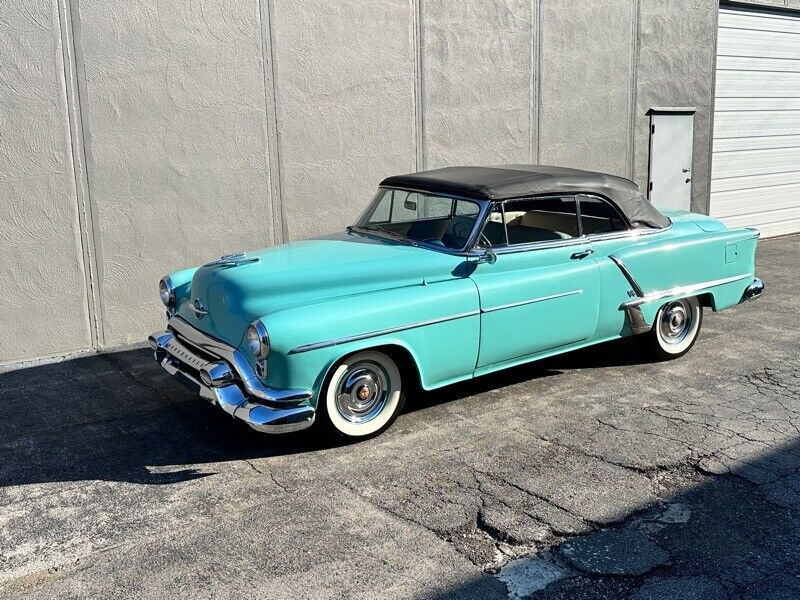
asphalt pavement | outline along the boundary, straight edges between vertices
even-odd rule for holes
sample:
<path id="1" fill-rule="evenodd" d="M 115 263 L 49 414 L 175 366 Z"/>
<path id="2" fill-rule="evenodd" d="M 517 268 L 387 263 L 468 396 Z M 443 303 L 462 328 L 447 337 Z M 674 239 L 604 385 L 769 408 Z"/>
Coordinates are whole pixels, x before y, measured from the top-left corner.
<path id="1" fill-rule="evenodd" d="M 405 412 L 383 436 L 358 444 L 330 446 L 312 432 L 276 437 L 256 433 L 189 393 L 155 364 L 149 350 L 137 349 L 0 373 L 0 597 L 15 598 L 389 598 L 800 598 L 800 236 L 760 241 L 756 271 L 768 288 L 763 298 L 718 314 L 707 311 L 699 341 L 686 357 L 665 363 L 646 362 L 628 340 L 605 344 L 410 398 Z"/>

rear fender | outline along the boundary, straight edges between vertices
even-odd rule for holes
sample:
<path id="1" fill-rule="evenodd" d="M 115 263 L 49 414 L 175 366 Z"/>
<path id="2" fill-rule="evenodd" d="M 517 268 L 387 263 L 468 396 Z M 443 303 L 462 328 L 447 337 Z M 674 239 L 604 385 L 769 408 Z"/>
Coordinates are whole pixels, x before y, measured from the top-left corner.
<path id="1" fill-rule="evenodd" d="M 610 256 L 623 272 L 631 285 L 630 298 L 621 303 L 620 310 L 625 310 L 633 333 L 640 333 L 650 329 L 658 309 L 669 301 L 692 296 L 705 296 L 713 310 L 718 311 L 740 303 L 748 286 L 753 282 L 755 270 L 755 255 L 758 233 L 750 227 L 712 232 L 699 232 L 624 248 Z"/>

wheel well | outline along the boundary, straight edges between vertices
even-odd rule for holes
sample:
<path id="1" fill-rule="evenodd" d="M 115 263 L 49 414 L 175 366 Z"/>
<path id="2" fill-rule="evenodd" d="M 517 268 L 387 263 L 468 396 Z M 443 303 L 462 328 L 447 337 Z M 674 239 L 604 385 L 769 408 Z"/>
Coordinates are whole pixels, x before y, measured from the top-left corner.
<path id="1" fill-rule="evenodd" d="M 328 369 L 322 381 L 322 390 L 327 385 L 335 367 L 348 357 L 361 352 L 370 351 L 382 352 L 394 360 L 398 367 L 402 375 L 408 382 L 408 386 L 407 391 L 421 389 L 421 379 L 417 363 L 409 351 L 405 347 L 391 344 L 377 346 L 360 348 L 339 357 Z"/>
<path id="2" fill-rule="evenodd" d="M 712 311 L 716 309 L 715 308 L 713 295 L 710 291 L 697 296 L 697 297 L 702 307 L 710 308 Z"/>
<path id="3" fill-rule="evenodd" d="M 407 390 L 412 389 L 417 390 L 421 388 L 421 379 L 417 363 L 407 348 L 397 345 L 385 345 L 361 350 L 372 350 L 382 352 L 391 357 L 397 364 L 402 376 L 408 378 L 410 384 Z"/>

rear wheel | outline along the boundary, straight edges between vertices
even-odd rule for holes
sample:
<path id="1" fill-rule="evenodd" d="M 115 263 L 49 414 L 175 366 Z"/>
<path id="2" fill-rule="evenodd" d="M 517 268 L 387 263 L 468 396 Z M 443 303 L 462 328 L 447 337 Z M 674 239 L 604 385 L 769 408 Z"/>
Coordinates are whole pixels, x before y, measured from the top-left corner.
<path id="1" fill-rule="evenodd" d="M 661 307 L 657 314 L 651 331 L 643 335 L 644 340 L 649 351 L 658 359 L 665 360 L 679 357 L 687 353 L 694 344 L 698 336 L 702 321 L 702 307 L 697 297 L 691 297 L 670 302 Z"/>
<path id="2" fill-rule="evenodd" d="M 378 434 L 389 427 L 403 408 L 405 397 L 401 373 L 395 361 L 389 355 L 376 351 L 363 351 L 345 358 L 334 368 L 322 395 L 327 425 L 332 432 L 340 436 L 350 438 L 364 438 Z"/>

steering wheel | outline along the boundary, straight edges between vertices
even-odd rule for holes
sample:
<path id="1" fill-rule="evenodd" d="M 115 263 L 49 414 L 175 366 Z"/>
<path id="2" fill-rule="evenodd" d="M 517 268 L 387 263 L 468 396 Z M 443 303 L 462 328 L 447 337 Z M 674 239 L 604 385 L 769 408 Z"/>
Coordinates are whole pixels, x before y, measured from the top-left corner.
<path id="1" fill-rule="evenodd" d="M 492 243 L 486 236 L 483 232 L 481 232 L 479 237 L 479 241 L 480 245 L 482 245 L 488 248 L 492 247 Z"/>
<path id="2" fill-rule="evenodd" d="M 470 234 L 472 230 L 474 223 L 465 222 L 459 218 L 458 220 L 454 220 L 450 234 L 454 238 L 460 241 L 466 241 Z"/>

